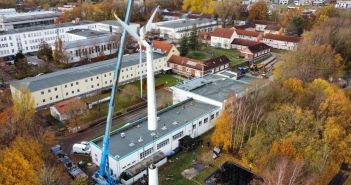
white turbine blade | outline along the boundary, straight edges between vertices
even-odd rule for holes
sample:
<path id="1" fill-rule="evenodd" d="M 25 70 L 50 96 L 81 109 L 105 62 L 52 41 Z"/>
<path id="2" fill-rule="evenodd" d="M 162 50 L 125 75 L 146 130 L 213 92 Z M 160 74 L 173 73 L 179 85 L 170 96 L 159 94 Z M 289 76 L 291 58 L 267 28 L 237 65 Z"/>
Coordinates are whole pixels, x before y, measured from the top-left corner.
<path id="1" fill-rule="evenodd" d="M 140 39 L 140 37 L 137 33 L 137 32 L 132 29 L 129 25 L 125 24 L 122 20 L 118 18 L 118 17 L 114 12 L 114 15 L 119 24 L 133 37 L 136 41 L 139 41 Z"/>
<path id="2" fill-rule="evenodd" d="M 151 26 L 154 18 L 159 9 L 159 6 L 157 6 L 150 18 L 147 23 L 144 27 L 144 34 L 145 34 L 151 30 Z"/>

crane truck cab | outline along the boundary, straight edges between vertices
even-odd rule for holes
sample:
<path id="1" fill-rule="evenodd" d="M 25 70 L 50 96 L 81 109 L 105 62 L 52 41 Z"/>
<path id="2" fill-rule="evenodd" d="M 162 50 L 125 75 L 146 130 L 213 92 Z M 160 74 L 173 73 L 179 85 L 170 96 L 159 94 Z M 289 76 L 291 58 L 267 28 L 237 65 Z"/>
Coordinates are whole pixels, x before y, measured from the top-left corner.
<path id="1" fill-rule="evenodd" d="M 72 148 L 72 152 L 75 154 L 84 154 L 89 155 L 90 153 L 90 147 L 88 143 L 83 142 L 79 144 L 74 144 Z"/>

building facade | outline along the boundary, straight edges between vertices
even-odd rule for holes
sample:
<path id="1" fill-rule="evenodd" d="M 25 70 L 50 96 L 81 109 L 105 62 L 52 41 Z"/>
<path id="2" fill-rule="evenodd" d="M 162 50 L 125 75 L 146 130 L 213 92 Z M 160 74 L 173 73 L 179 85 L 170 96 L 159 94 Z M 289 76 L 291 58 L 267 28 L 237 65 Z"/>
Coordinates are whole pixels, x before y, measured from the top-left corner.
<path id="1" fill-rule="evenodd" d="M 208 19 L 204 18 L 205 19 L 181 19 L 168 21 L 153 23 L 153 29 L 160 33 L 160 37 L 173 41 L 178 41 L 185 36 L 190 36 L 191 30 L 192 32 L 194 25 L 197 29 L 197 31 L 202 32 L 212 32 L 217 25 L 217 21 L 212 19 Z"/>
<path id="2" fill-rule="evenodd" d="M 54 24 L 55 19 L 60 15 L 61 15 L 61 13 L 52 11 L 38 11 L 22 13 L 18 13 L 16 12 L 14 13 L 12 9 L 6 9 L 8 11 L 2 11 L 7 13 L 4 13 L 0 14 L 0 31 L 6 31 L 16 29 L 24 28 L 34 26 L 43 25 Z"/>
<path id="3" fill-rule="evenodd" d="M 235 36 L 234 34 L 235 30 L 234 28 L 215 28 L 215 29 L 211 34 L 211 46 L 214 47 L 222 48 L 226 49 L 230 49 L 231 47 L 231 43 Z"/>
<path id="4" fill-rule="evenodd" d="M 59 38 L 64 42 L 66 40 L 65 35 L 66 32 L 76 29 L 96 29 L 96 23 L 89 21 L 82 21 L 78 23 L 65 23 L 57 25 L 38 26 L 19 29 L 10 30 L 5 32 L 0 33 L 0 57 L 12 56 L 19 52 L 26 53 L 35 52 L 39 50 L 39 47 L 42 42 L 46 42 L 50 45 L 54 45 L 55 41 Z"/>
<path id="5" fill-rule="evenodd" d="M 22 86 L 26 88 L 30 91 L 35 103 L 33 104 L 37 108 L 44 108 L 50 105 L 73 97 L 77 97 L 91 94 L 101 90 L 110 88 L 112 84 L 114 68 L 114 59 L 104 61 L 85 65 L 68 69 L 46 74 L 40 76 L 27 78 L 22 80 L 14 81 L 10 83 L 10 88 L 13 95 L 20 90 Z M 146 68 L 145 55 L 143 52 L 143 63 L 139 66 L 139 53 L 124 56 L 120 71 L 119 83 L 123 84 L 139 79 L 141 75 L 146 75 Z M 163 69 L 167 67 L 167 56 L 162 53 L 154 52 L 154 67 L 155 73 L 159 73 L 163 71 Z"/>
<path id="6" fill-rule="evenodd" d="M 264 38 L 260 41 L 262 42 L 273 48 L 285 50 L 292 50 L 296 49 L 298 42 L 302 39 L 299 37 L 282 35 L 268 34 L 266 34 L 262 37 Z"/>
<path id="7" fill-rule="evenodd" d="M 240 53 L 242 57 L 248 60 L 253 61 L 257 59 L 261 58 L 265 56 L 270 55 L 270 51 L 271 47 L 263 43 L 257 43 L 259 44 L 252 45 L 247 47 L 240 50 Z"/>

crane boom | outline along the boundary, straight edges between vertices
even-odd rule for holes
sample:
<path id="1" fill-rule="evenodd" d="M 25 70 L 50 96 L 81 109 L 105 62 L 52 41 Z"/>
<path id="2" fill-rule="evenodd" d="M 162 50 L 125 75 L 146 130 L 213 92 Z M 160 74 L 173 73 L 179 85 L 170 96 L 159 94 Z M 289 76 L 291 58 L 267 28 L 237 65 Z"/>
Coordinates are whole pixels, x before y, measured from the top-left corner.
<path id="1" fill-rule="evenodd" d="M 113 83 L 111 93 L 111 97 L 109 103 L 108 113 L 106 123 L 105 132 L 103 140 L 102 155 L 101 154 L 100 168 L 97 174 L 100 178 L 104 178 L 107 182 L 105 183 L 97 182 L 100 184 L 108 184 L 110 185 L 115 184 L 112 179 L 109 170 L 109 166 L 108 157 L 109 153 L 110 135 L 112 119 L 114 111 L 115 105 L 115 96 L 117 93 L 118 86 L 118 82 L 120 71 L 120 67 L 122 62 L 123 54 L 124 47 L 127 34 L 127 30 L 123 29 L 122 35 L 119 46 L 117 58 L 116 58 L 114 66 L 114 70 Z M 132 6 L 134 0 L 128 0 L 127 9 L 125 15 L 125 24 L 129 24 Z"/>

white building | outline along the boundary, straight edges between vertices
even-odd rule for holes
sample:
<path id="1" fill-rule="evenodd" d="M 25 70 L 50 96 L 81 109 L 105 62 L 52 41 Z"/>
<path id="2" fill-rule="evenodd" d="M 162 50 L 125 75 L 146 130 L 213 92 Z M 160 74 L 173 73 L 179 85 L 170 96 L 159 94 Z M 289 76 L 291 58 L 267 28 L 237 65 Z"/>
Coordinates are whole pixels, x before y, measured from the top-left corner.
<path id="1" fill-rule="evenodd" d="M 262 39 L 261 42 L 264 43 L 273 48 L 285 50 L 292 50 L 296 49 L 298 42 L 302 39 L 299 37 L 282 35 L 270 34 L 265 34 Z"/>
<path id="2" fill-rule="evenodd" d="M 51 104 L 74 97 L 91 94 L 99 90 L 112 87 L 114 64 L 115 59 L 111 59 L 68 69 L 42 75 L 37 77 L 33 77 L 11 82 L 10 85 L 11 93 L 14 94 L 19 91 L 22 86 L 29 89 L 34 100 L 36 108 L 42 108 Z M 146 69 L 145 54 L 143 54 L 143 63 L 139 66 L 139 53 L 129 55 L 124 55 L 120 71 L 119 82 L 121 84 L 130 82 L 140 78 L 141 73 L 146 75 Z M 167 55 L 156 52 L 154 52 L 154 67 L 155 73 L 160 73 L 163 69 L 167 67 Z"/>
<path id="3" fill-rule="evenodd" d="M 120 37 L 116 35 L 102 35 L 104 36 L 97 37 L 93 37 L 85 39 L 78 40 L 66 42 L 65 41 L 62 45 L 62 53 L 63 51 L 65 57 L 64 58 L 62 62 L 67 63 L 71 63 L 88 60 L 109 55 L 112 55 L 116 53 L 118 49 L 118 44 L 120 40 Z M 54 46 L 53 49 L 55 48 Z"/>
<path id="4" fill-rule="evenodd" d="M 25 53 L 34 52 L 38 51 L 39 47 L 42 42 L 45 42 L 53 46 L 58 37 L 64 41 L 66 40 L 65 35 L 66 32 L 76 29 L 96 29 L 97 27 L 95 22 L 87 21 L 82 21 L 77 23 L 64 23 L 57 25 L 52 25 L 54 24 L 43 26 L 39 26 L 17 29 L 11 30 L 4 32 L 0 32 L 0 57 L 4 57 L 14 55 L 19 52 Z"/>
<path id="5" fill-rule="evenodd" d="M 226 49 L 230 49 L 231 47 L 231 43 L 234 39 L 235 35 L 234 36 L 235 29 L 233 28 L 215 28 L 215 29 L 211 34 L 211 42 L 210 42 L 212 47 L 218 47 Z"/>
<path id="6" fill-rule="evenodd" d="M 337 3 L 335 5 L 336 8 L 351 9 L 351 1 L 337 1 Z"/>
<path id="7" fill-rule="evenodd" d="M 52 11 L 38 11 L 22 13 L 13 13 L 13 9 L 5 9 L 4 12 L 8 11 L 9 13 L 0 14 L 0 31 L 5 31 L 15 29 L 31 27 L 31 26 L 44 25 L 53 24 L 55 20 L 61 13 Z"/>
<path id="8" fill-rule="evenodd" d="M 8 15 L 17 13 L 15 8 L 9 8 L 7 9 L 0 9 L 0 16 L 3 15 Z"/>
<path id="9" fill-rule="evenodd" d="M 176 41 L 179 40 L 185 36 L 190 36 L 190 34 L 194 26 L 196 26 L 198 32 L 212 32 L 217 26 L 217 22 L 216 20 L 208 19 L 179 19 L 177 20 L 173 20 L 161 22 L 153 23 L 153 29 L 158 31 L 160 35 L 160 37 L 167 39 Z"/>
<path id="10" fill-rule="evenodd" d="M 100 31 L 108 32 L 119 33 L 121 34 L 122 32 L 121 27 L 117 21 L 115 20 L 105 20 L 107 21 L 98 22 L 97 25 L 97 30 Z M 131 23 L 129 24 L 131 28 L 132 29 L 137 30 L 138 33 L 140 28 L 140 24 L 135 23 Z"/>
<path id="11" fill-rule="evenodd" d="M 219 115 L 225 101 L 229 93 L 234 92 L 242 94 L 250 91 L 246 90 L 256 79 L 245 77 L 241 80 L 235 80 L 231 72 L 225 71 L 220 74 L 214 74 L 192 80 L 176 86 L 172 88 L 174 95 L 173 99 L 175 104 L 158 112 L 158 129 L 154 132 L 150 132 L 147 128 L 147 117 L 143 118 L 131 123 L 126 126 L 111 132 L 109 163 L 110 171 L 113 177 L 118 178 L 123 173 L 121 180 L 123 184 L 131 184 L 137 180 L 145 174 L 147 167 L 146 162 L 156 158 L 155 165 L 162 165 L 166 160 L 166 156 L 171 155 L 179 147 L 179 143 L 183 137 L 188 136 L 195 138 L 201 135 L 214 127 L 215 120 Z M 91 155 L 93 163 L 100 166 L 102 142 L 102 136 L 91 141 Z M 256 85 L 252 84 L 253 88 Z"/>

